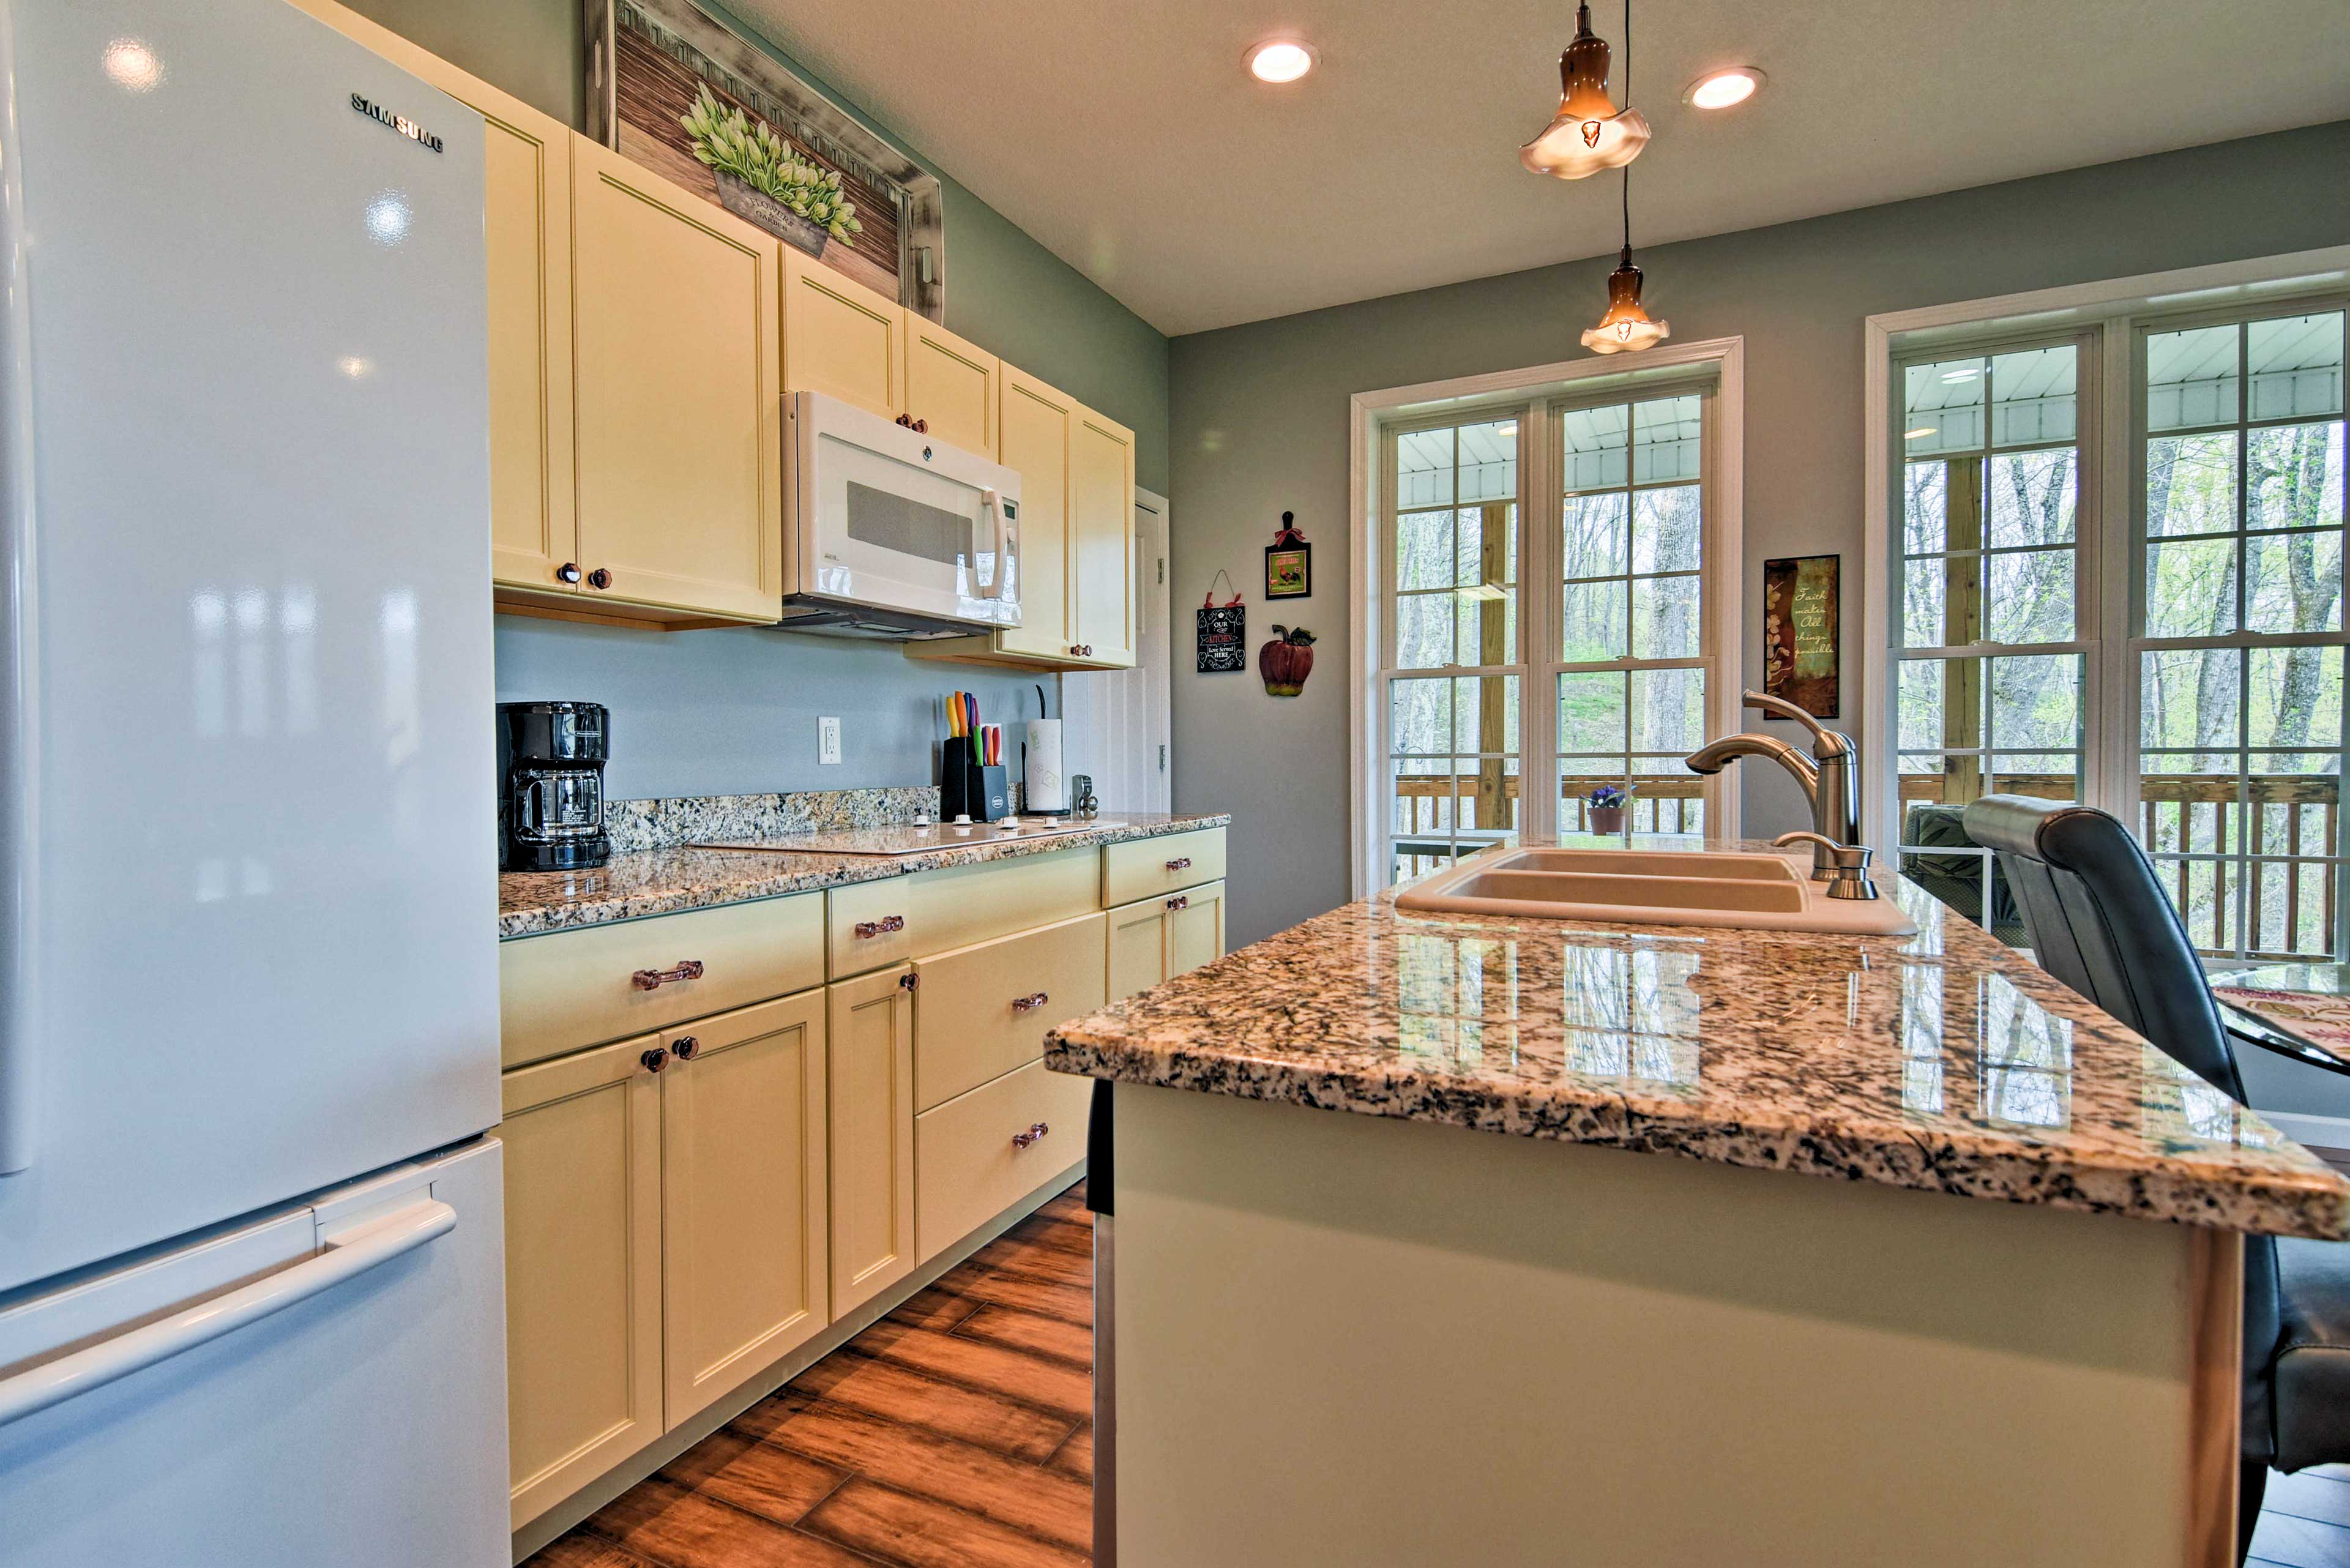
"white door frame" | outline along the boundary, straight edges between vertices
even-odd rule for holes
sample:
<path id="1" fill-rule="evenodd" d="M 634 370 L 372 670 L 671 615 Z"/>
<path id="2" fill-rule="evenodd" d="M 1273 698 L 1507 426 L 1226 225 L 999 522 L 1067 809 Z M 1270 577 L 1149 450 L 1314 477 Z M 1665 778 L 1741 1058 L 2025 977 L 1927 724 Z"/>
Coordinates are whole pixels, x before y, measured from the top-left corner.
<path id="1" fill-rule="evenodd" d="M 1167 498 L 1138 486 L 1136 495 L 1134 666 L 1131 670 L 1065 674 L 1060 680 L 1069 772 L 1090 771 L 1105 810 L 1121 813 L 1167 813 L 1171 803 L 1171 603 L 1167 574 L 1170 510 Z"/>

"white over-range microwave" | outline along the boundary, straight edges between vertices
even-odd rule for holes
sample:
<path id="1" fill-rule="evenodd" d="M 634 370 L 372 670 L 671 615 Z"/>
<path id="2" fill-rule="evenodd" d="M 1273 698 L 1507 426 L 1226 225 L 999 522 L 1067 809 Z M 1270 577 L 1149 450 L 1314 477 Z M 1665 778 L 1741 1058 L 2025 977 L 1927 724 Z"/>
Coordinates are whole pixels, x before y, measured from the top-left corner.
<path id="1" fill-rule="evenodd" d="M 785 397 L 785 495 L 784 628 L 898 639 L 955 636 L 1019 624 L 1019 475 L 1010 468 L 825 394 L 801 390 Z"/>

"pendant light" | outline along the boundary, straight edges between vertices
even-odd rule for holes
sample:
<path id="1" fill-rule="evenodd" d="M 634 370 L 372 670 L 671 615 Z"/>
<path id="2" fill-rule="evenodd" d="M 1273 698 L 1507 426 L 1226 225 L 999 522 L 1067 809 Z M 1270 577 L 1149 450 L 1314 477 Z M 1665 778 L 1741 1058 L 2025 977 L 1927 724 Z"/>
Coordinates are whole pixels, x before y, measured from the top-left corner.
<path id="1" fill-rule="evenodd" d="M 1629 106 L 1629 0 L 1626 0 L 1627 106 L 1618 111 L 1607 90 L 1611 47 L 1591 31 L 1589 4 L 1578 5 L 1576 34 L 1561 57 L 1562 99 L 1555 119 L 1521 151 L 1521 161 L 1531 171 L 1573 181 L 1631 162 L 1648 140 L 1652 131 L 1643 114 Z"/>
<path id="2" fill-rule="evenodd" d="M 1623 171 L 1624 243 L 1617 266 L 1608 277 L 1608 307 L 1598 323 L 1580 335 L 1582 343 L 1596 353 L 1607 354 L 1648 349 L 1670 335 L 1669 322 L 1650 319 L 1641 301 L 1643 274 L 1633 263 L 1629 236 L 1628 171 Z"/>

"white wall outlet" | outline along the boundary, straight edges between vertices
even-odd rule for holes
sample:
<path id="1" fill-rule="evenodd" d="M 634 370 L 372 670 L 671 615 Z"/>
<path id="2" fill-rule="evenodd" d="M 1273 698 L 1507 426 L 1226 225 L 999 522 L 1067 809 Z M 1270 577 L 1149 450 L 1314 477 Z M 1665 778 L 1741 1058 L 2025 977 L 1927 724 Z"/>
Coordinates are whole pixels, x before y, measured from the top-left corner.
<path id="1" fill-rule="evenodd" d="M 841 721 L 837 717 L 820 717 L 819 722 L 819 764 L 838 764 L 842 762 L 841 741 Z"/>

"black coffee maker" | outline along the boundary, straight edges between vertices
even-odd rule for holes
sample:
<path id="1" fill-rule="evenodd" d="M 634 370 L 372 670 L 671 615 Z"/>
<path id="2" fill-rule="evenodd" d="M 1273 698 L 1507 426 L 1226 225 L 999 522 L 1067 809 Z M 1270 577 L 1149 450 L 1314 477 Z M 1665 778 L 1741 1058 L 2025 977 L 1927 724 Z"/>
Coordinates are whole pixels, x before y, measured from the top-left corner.
<path id="1" fill-rule="evenodd" d="M 608 754 L 608 710 L 589 702 L 536 701 L 499 703 L 497 723 L 501 870 L 510 871 L 572 870 L 603 866 L 610 855 L 609 840 L 605 830 L 602 772 Z"/>

